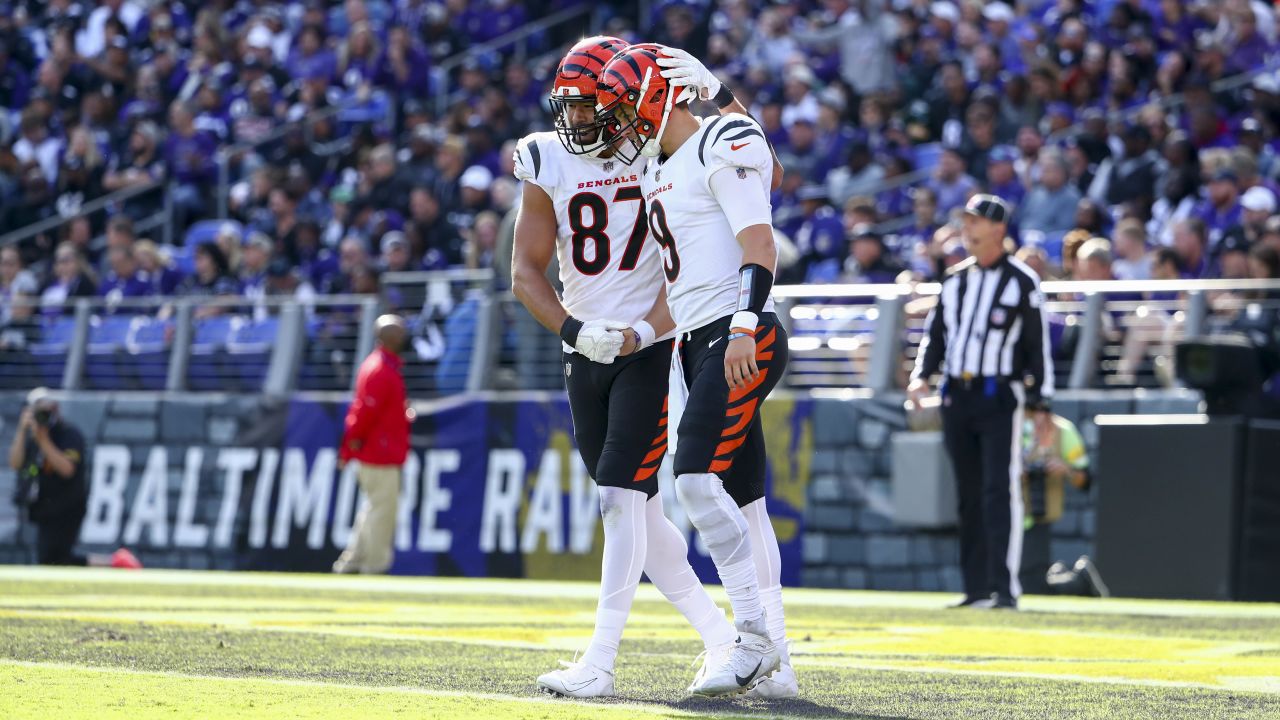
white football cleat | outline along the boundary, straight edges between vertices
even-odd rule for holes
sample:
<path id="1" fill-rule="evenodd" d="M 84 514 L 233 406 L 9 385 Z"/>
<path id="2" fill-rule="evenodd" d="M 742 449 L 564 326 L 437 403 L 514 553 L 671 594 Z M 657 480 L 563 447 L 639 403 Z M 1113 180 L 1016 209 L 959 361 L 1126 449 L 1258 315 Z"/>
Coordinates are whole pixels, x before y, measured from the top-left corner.
<path id="1" fill-rule="evenodd" d="M 611 697 L 615 695 L 613 673 L 584 662 L 572 662 L 560 660 L 563 668 L 543 674 L 536 680 L 540 690 L 554 695 L 577 698 Z"/>
<path id="2" fill-rule="evenodd" d="M 688 691 L 692 694 L 709 697 L 744 693 L 756 682 L 776 671 L 780 665 L 779 653 L 770 639 L 765 635 L 740 630 L 736 642 L 723 649 L 718 648 L 707 654 L 705 662 Z"/>
<path id="3" fill-rule="evenodd" d="M 726 644 L 706 649 L 694 659 L 694 665 L 701 661 L 693 681 L 686 691 L 693 694 L 708 672 L 710 667 L 717 666 L 724 662 L 724 656 L 732 646 L 732 644 Z"/>
<path id="4" fill-rule="evenodd" d="M 795 698 L 799 695 L 797 678 L 792 665 L 785 663 L 781 663 L 777 671 L 771 675 L 762 679 L 745 694 L 749 697 L 766 698 L 772 699 Z"/>

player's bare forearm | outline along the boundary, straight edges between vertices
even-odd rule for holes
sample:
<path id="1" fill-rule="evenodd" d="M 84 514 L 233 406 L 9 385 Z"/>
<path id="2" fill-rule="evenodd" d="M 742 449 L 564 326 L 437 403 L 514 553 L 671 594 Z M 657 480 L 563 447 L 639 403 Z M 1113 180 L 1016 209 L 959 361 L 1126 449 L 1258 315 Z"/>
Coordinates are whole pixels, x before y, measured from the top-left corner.
<path id="1" fill-rule="evenodd" d="M 767 143 L 773 160 L 773 171 L 771 179 L 771 190 L 776 190 L 781 186 L 784 174 L 784 169 L 777 155 L 772 143 Z M 738 113 L 754 119 L 742 103 L 735 97 L 731 103 L 720 109 L 720 114 Z"/>
<path id="2" fill-rule="evenodd" d="M 743 249 L 742 265 L 756 264 L 772 271 L 776 268 L 777 254 L 776 246 L 774 241 L 772 227 L 767 224 L 757 224 L 745 228 L 738 233 L 737 238 Z"/>
<path id="3" fill-rule="evenodd" d="M 512 291 L 539 323 L 553 332 L 559 332 L 568 314 L 547 277 L 546 272 L 555 249 L 556 231 L 554 208 L 547 193 L 533 184 L 526 183 L 515 227 L 512 272 Z"/>
<path id="4" fill-rule="evenodd" d="M 653 328 L 656 337 L 661 337 L 676 328 L 666 300 L 666 290 L 664 285 L 660 290 L 653 306 L 643 319 Z"/>

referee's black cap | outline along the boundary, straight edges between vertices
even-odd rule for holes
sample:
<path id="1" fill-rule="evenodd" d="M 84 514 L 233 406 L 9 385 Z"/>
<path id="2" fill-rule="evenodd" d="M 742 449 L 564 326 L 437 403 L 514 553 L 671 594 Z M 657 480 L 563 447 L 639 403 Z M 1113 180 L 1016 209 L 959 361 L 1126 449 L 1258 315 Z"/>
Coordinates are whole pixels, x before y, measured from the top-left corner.
<path id="1" fill-rule="evenodd" d="M 977 194 L 970 198 L 965 207 L 964 213 L 1001 223 L 1007 223 L 1010 215 L 1009 209 L 1005 201 L 996 195 L 988 194 Z"/>

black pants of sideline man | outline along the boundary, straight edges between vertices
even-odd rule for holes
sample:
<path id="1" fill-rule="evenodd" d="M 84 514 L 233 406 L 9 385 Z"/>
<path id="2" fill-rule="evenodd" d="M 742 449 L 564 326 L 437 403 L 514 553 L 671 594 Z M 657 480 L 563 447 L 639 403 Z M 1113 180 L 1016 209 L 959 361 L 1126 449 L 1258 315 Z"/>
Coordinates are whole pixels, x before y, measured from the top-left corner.
<path id="1" fill-rule="evenodd" d="M 994 593 L 1003 598 L 1017 598 L 1021 593 L 1019 578 L 1023 514 L 1020 481 L 1020 449 L 1022 426 L 1022 397 L 1009 381 L 992 378 L 974 378 L 968 382 L 950 377 L 943 389 L 942 417 L 945 443 L 958 485 L 961 566 L 966 597 L 972 599 L 986 598 Z"/>
<path id="2" fill-rule="evenodd" d="M 43 520 L 37 524 L 37 562 L 42 565 L 60 565 L 83 566 L 87 564 L 86 557 L 74 552 L 84 518 L 83 512 Z"/>

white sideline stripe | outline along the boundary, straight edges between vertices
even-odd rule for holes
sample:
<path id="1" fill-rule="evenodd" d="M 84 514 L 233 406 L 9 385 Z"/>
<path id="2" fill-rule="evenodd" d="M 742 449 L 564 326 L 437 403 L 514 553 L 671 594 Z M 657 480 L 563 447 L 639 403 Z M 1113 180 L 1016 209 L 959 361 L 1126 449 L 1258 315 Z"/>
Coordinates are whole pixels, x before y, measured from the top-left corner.
<path id="1" fill-rule="evenodd" d="M 1103 676 L 1010 671 L 993 671 L 919 666 L 905 667 L 889 664 L 850 662 L 814 662 L 809 655 L 793 655 L 793 666 L 802 667 L 838 668 L 913 673 L 1043 680 L 1126 686 L 1157 687 L 1179 689 L 1202 689 L 1222 692 L 1229 691 L 1280 694 L 1280 677 L 1270 676 L 1220 676 L 1221 684 L 1212 684 L 1189 681 L 1162 680 Z"/>
<path id="2" fill-rule="evenodd" d="M 528 696 L 432 689 L 403 686 L 378 686 L 264 677 L 236 677 L 124 668 L 79 665 L 71 663 L 54 663 L 23 661 L 0 658 L 0 666 L 92 672 L 107 674 L 122 674 L 182 680 L 204 680 L 234 682 L 246 681 L 301 688 L 325 688 L 355 691 L 417 695 L 481 700 L 512 701 L 556 706 L 571 703 L 617 710 L 632 710 L 662 717 L 688 717 L 693 718 L 711 716 L 727 718 L 749 718 L 757 715 L 714 710 L 686 711 L 668 704 L 629 701 L 621 702 L 582 702 L 569 698 L 559 698 L 534 694 Z M 803 718 L 839 718 L 843 715 L 815 716 L 806 714 Z M 797 718 L 802 716 L 775 715 L 774 718 Z"/>
<path id="3" fill-rule="evenodd" d="M 496 597 L 574 599 L 594 601 L 598 596 L 598 581 L 563 581 L 496 578 L 453 578 L 394 576 L 343 576 L 297 573 L 266 573 L 242 571 L 174 570 L 123 571 L 105 568 L 63 568 L 24 566 L 0 566 L 0 581 L 61 582 L 181 586 L 264 587 L 310 591 L 357 591 L 371 601 L 370 593 L 390 592 L 424 596 L 455 595 L 459 593 L 486 594 Z M 1022 611 L 1110 615 L 1142 615 L 1168 617 L 1280 618 L 1280 604 L 1266 603 L 1158 600 L 1119 598 L 1100 599 L 1034 596 L 1019 600 Z M 953 593 L 899 592 L 787 588 L 789 606 L 940 610 L 957 596 Z M 649 584 L 641 584 L 642 599 L 665 602 L 661 595 Z M 718 603 L 725 601 L 723 591 L 717 586 L 707 586 Z"/>

